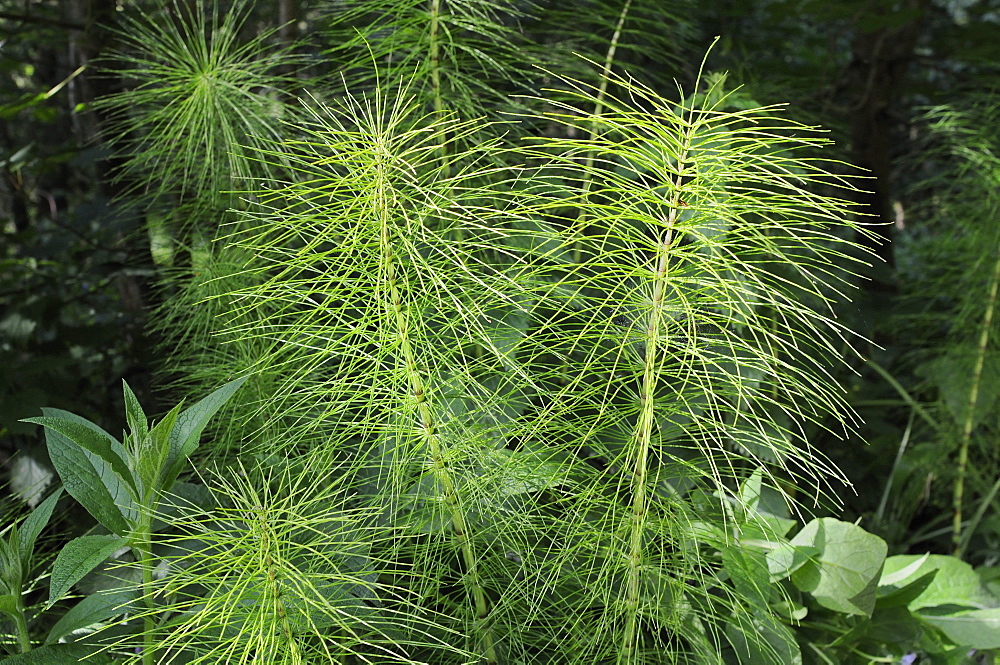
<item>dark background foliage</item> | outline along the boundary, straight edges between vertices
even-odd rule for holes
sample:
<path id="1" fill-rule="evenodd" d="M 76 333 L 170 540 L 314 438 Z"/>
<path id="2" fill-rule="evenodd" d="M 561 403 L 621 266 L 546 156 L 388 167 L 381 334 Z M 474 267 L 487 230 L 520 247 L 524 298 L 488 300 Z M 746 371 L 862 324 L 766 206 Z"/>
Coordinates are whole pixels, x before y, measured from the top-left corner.
<path id="1" fill-rule="evenodd" d="M 838 313 L 845 325 L 859 332 L 852 370 L 837 376 L 862 421 L 856 436 L 844 441 L 815 432 L 813 444 L 840 465 L 855 486 L 843 491 L 846 521 L 856 520 L 888 541 L 891 553 L 958 551 L 974 565 L 995 565 L 1000 547 L 1000 519 L 995 508 L 983 511 L 977 529 L 961 547 L 950 540 L 955 472 L 964 449 L 971 473 L 958 503 L 969 515 L 994 500 L 1000 467 L 995 410 L 1000 389 L 997 364 L 987 361 L 974 423 L 956 402 L 966 390 L 962 349 L 975 344 L 988 292 L 985 282 L 997 252 L 997 216 L 988 176 L 967 173 L 954 139 L 925 109 L 943 104 L 967 112 L 958 147 L 993 150 L 997 101 L 988 94 L 996 85 L 1000 46 L 1000 2 L 993 0 L 745 0 L 693 3 L 635 0 L 619 49 L 618 66 L 668 95 L 676 79 L 689 87 L 709 46 L 708 71 L 729 71 L 729 84 L 743 84 L 740 97 L 760 104 L 787 103 L 793 118 L 829 129 L 844 161 L 869 171 L 857 201 L 877 230 L 877 239 L 862 238 L 884 262 L 873 266 L 852 306 Z M 118 173 L 104 134 L 107 119 L 93 101 L 130 85 L 126 72 L 101 59 L 122 47 L 124 22 L 142 3 L 102 0 L 0 1 L 0 463 L 9 472 L 18 458 L 33 457 L 45 464 L 39 430 L 17 422 L 47 405 L 77 412 L 115 432 L 121 430 L 121 380 L 125 377 L 152 413 L 172 400 L 156 377 L 155 340 L 145 324 L 165 292 L 157 288 L 147 222 L 131 202 L 142 193 Z M 320 30 L 323 7 L 296 0 L 257 1 L 243 29 L 249 35 L 278 30 L 266 38 L 278 46 L 295 43 L 300 65 L 281 72 L 289 89 L 310 76 L 332 80 L 342 71 L 335 37 Z M 571 42 L 580 53 L 603 54 L 615 28 L 618 2 L 539 2 L 530 19 L 511 18 L 535 44 Z M 18 510 L 18 501 L 3 489 L 8 512 Z"/>

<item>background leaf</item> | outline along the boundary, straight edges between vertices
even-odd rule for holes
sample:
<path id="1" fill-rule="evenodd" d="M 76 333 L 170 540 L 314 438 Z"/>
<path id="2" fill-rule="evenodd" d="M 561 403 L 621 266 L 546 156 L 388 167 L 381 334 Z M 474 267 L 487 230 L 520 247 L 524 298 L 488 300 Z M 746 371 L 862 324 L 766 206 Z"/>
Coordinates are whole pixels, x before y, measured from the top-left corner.
<path id="1" fill-rule="evenodd" d="M 792 574 L 791 579 L 799 589 L 810 594 L 824 607 L 847 614 L 860 614 L 870 617 L 875 607 L 878 581 L 881 575 L 887 550 L 885 541 L 855 525 L 830 518 L 820 518 L 810 522 L 790 540 L 792 545 L 814 547 L 818 550 L 817 554 Z"/>

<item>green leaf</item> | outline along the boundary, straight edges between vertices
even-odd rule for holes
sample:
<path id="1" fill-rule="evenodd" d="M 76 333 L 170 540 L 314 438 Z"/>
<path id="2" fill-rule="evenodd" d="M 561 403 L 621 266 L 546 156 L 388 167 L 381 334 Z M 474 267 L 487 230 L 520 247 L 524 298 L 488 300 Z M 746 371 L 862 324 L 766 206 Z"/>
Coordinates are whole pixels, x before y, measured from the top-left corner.
<path id="1" fill-rule="evenodd" d="M 726 636 L 735 651 L 739 665 L 772 665 L 777 662 L 783 665 L 801 665 L 802 657 L 797 643 L 791 629 L 768 616 L 764 616 L 752 619 L 752 625 L 746 626 L 731 622 L 726 625 Z"/>
<path id="2" fill-rule="evenodd" d="M 123 381 L 123 389 L 126 414 L 126 419 L 130 429 L 130 434 L 134 441 L 141 441 L 148 431 L 148 424 L 146 416 L 137 398 L 126 382 Z"/>
<path id="3" fill-rule="evenodd" d="M 10 593 L 0 595 L 0 613 L 16 618 L 19 614 L 18 605 L 18 597 Z"/>
<path id="4" fill-rule="evenodd" d="M 62 493 L 61 487 L 51 494 L 47 499 L 37 506 L 20 525 L 18 544 L 20 560 L 24 570 L 29 570 L 34 544 L 39 534 L 47 524 L 56 504 Z"/>
<path id="5" fill-rule="evenodd" d="M 957 424 L 963 425 L 968 418 L 973 428 L 979 426 L 986 417 L 993 413 L 1000 395 L 1000 354 L 993 352 L 985 352 L 982 370 L 978 375 L 974 370 L 979 360 L 980 350 L 973 348 L 958 347 L 950 349 L 948 353 L 920 367 L 918 373 L 934 381 L 945 404 Z M 976 400 L 970 412 L 970 396 L 975 392 Z"/>
<path id="6" fill-rule="evenodd" d="M 915 578 L 918 577 L 919 571 L 930 555 L 925 554 L 914 559 L 913 557 L 899 557 L 895 556 L 887 558 L 883 568 L 883 574 L 879 582 L 880 588 L 888 586 L 892 586 L 897 587 L 901 584 L 907 584 Z M 895 567 L 900 564 L 902 567 Z"/>
<path id="7" fill-rule="evenodd" d="M 917 613 L 922 620 L 940 630 L 946 637 L 957 645 L 977 649 L 1000 649 L 1000 608 L 983 609 L 950 613 L 935 614 L 933 609 L 929 608 Z"/>
<path id="8" fill-rule="evenodd" d="M 936 571 L 931 571 L 900 585 L 879 586 L 876 606 L 880 608 L 887 608 L 899 606 L 907 606 L 927 589 L 936 575 Z"/>
<path id="9" fill-rule="evenodd" d="M 721 547 L 722 553 L 723 568 L 729 574 L 740 597 L 746 602 L 756 607 L 765 607 L 768 599 L 771 583 L 767 558 L 765 552 L 759 550 L 747 548 L 741 545 L 725 545 Z"/>
<path id="10" fill-rule="evenodd" d="M 787 515 L 787 505 L 783 497 L 776 491 L 763 483 L 763 470 L 759 467 L 741 484 L 738 503 L 746 513 L 745 520 L 741 527 L 741 538 L 754 538 L 780 539 L 787 534 L 797 522 L 781 515 Z"/>
<path id="11" fill-rule="evenodd" d="M 936 572 L 935 576 L 918 596 L 909 602 L 908 607 L 912 611 L 935 606 L 952 605 L 967 607 L 980 607 L 982 600 L 980 579 L 971 565 L 953 556 L 941 555 L 902 555 L 891 557 L 885 561 L 885 575 L 891 575 L 903 570 L 908 571 L 908 578 L 912 580 L 930 572 Z M 918 561 L 922 563 L 914 569 L 913 564 Z"/>
<path id="12" fill-rule="evenodd" d="M 120 479 L 126 481 L 133 492 L 133 497 L 138 494 L 130 471 L 122 455 L 112 448 L 110 437 L 94 427 L 76 421 L 53 417 L 26 418 L 22 421 L 38 424 L 61 434 L 83 449 L 97 456 L 109 466 Z"/>
<path id="13" fill-rule="evenodd" d="M 820 553 L 792 574 L 791 580 L 800 590 L 812 594 L 819 604 L 832 610 L 844 613 L 871 616 L 875 606 L 878 581 L 881 575 L 887 549 L 885 541 L 855 525 L 830 518 L 823 518 L 810 521 L 791 541 L 792 545 L 816 547 Z"/>
<path id="14" fill-rule="evenodd" d="M 98 647 L 78 644 L 57 644 L 41 646 L 28 652 L 8 657 L 0 661 L 0 665 L 68 665 L 72 663 L 85 663 L 89 665 L 102 665 L 113 662 L 110 656 Z"/>
<path id="15" fill-rule="evenodd" d="M 233 395 L 238 388 L 246 381 L 248 377 L 242 377 L 226 384 L 180 414 L 170 432 L 170 451 L 165 465 L 167 469 L 160 489 L 168 490 L 179 473 L 185 460 L 197 447 L 202 432 L 211 418 Z"/>
<path id="16" fill-rule="evenodd" d="M 138 516 L 133 496 L 119 475 L 101 457 L 79 446 L 70 439 L 57 431 L 47 427 L 45 431 L 46 442 L 50 458 L 66 489 L 95 519 L 108 529 L 120 535 L 125 535 L 131 530 L 131 524 Z M 74 415 L 56 410 L 46 409 L 45 413 L 57 413 L 62 420 Z"/>
<path id="17" fill-rule="evenodd" d="M 80 536 L 66 544 L 57 556 L 51 574 L 49 605 L 53 604 L 65 595 L 73 585 L 104 561 L 117 550 L 128 545 L 129 539 L 124 537 L 112 535 Z"/>
<path id="18" fill-rule="evenodd" d="M 18 548 L 19 534 L 17 525 L 11 525 L 8 539 L 0 538 L 0 593 L 8 593 L 17 594 L 21 593 L 22 588 L 26 574 L 26 570 L 22 563 Z"/>
<path id="19" fill-rule="evenodd" d="M 768 569 L 774 581 L 786 578 L 804 565 L 818 556 L 820 552 L 818 548 L 810 546 L 795 546 L 788 542 L 781 542 L 777 547 L 767 553 Z"/>
<path id="20" fill-rule="evenodd" d="M 139 589 L 135 588 L 94 593 L 86 597 L 69 610 L 51 629 L 46 639 L 46 644 L 52 644 L 61 638 L 75 631 L 119 615 L 129 610 L 131 604 L 135 602 L 140 596 Z"/>
<path id="21" fill-rule="evenodd" d="M 920 640 L 921 634 L 925 632 L 917 619 L 904 606 L 895 606 L 883 608 L 880 601 L 870 621 L 864 623 L 866 628 L 865 635 L 868 639 L 896 645 L 902 650 L 909 650 Z"/>
<path id="22" fill-rule="evenodd" d="M 158 500 L 165 489 L 162 485 L 166 472 L 166 466 L 171 447 L 170 434 L 173 430 L 180 411 L 181 405 L 177 405 L 140 440 L 135 443 L 135 464 L 138 475 L 143 487 L 143 503 L 151 506 Z"/>

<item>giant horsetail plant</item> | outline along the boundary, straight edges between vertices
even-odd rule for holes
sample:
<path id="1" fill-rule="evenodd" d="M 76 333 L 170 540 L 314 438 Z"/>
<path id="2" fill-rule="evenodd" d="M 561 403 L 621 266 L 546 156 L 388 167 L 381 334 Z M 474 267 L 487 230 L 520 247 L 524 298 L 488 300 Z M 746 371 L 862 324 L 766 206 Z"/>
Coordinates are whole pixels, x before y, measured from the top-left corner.
<path id="1" fill-rule="evenodd" d="M 839 164 L 816 157 L 823 136 L 726 90 L 724 76 L 699 74 L 691 94 L 667 95 L 613 72 L 613 56 L 583 65 L 598 80 L 506 64 L 516 57 L 514 19 L 523 2 L 336 3 L 323 9 L 361 35 L 344 49 L 368 45 L 368 58 L 347 59 L 342 85 L 253 117 L 267 125 L 231 146 L 245 185 L 221 218 L 193 220 L 213 242 L 191 246 L 192 262 L 164 301 L 161 328 L 174 348 L 164 369 L 187 387 L 236 372 L 253 374 L 214 440 L 200 449 L 217 457 L 204 476 L 215 503 L 176 517 L 178 555 L 159 592 L 177 604 L 152 631 L 169 662 L 382 663 L 723 663 L 724 653 L 746 662 L 786 662 L 796 643 L 779 612 L 764 550 L 752 547 L 772 529 L 753 508 L 749 485 L 821 493 L 842 476 L 809 444 L 811 432 L 851 426 L 825 363 L 839 354 L 833 305 L 852 277 L 840 266 L 860 261 Z M 174 124 L 159 123 L 137 145 L 166 157 Z M 225 104 L 205 107 L 205 127 L 225 120 Z M 473 83 L 496 91 L 488 108 L 473 93 Z M 502 44 L 491 59 L 482 41 Z"/>

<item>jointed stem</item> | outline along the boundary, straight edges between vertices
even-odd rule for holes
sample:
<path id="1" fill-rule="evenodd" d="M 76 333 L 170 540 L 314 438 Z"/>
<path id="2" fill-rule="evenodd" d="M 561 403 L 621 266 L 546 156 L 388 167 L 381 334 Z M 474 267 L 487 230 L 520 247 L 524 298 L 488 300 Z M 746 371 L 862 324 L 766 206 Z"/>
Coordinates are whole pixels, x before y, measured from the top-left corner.
<path id="1" fill-rule="evenodd" d="M 415 353 L 410 340 L 409 322 L 397 279 L 395 257 L 389 231 L 389 215 L 391 199 L 387 192 L 387 184 L 380 172 L 378 186 L 381 217 L 380 224 L 383 274 L 389 290 L 390 312 L 394 321 L 409 387 L 416 402 L 422 434 L 431 458 L 433 471 L 441 491 L 443 502 L 450 514 L 454 543 L 461 555 L 465 569 L 465 582 L 472 595 L 485 661 L 491 665 L 498 663 L 492 630 L 489 621 L 489 607 L 478 570 L 478 561 L 472 546 L 467 524 L 450 470 L 446 462 L 432 402 L 428 397 L 428 386 L 418 367 Z"/>
<path id="2" fill-rule="evenodd" d="M 975 423 L 974 418 L 985 359 L 987 352 L 993 317 L 996 306 L 1000 284 L 1000 256 L 995 262 L 987 299 L 984 317 L 981 328 L 964 422 L 957 466 L 953 497 L 953 517 L 952 540 L 954 554 L 960 557 L 962 553 L 962 524 L 963 518 L 962 507 L 964 499 L 964 486 L 967 469 L 969 448 Z"/>
<path id="3" fill-rule="evenodd" d="M 279 622 L 279 627 L 291 657 L 290 662 L 294 665 L 299 665 L 304 662 L 288 616 L 286 611 L 279 580 L 275 554 L 272 548 L 272 540 L 270 536 L 270 526 L 267 522 L 266 516 L 262 507 L 256 506 L 255 508 L 258 512 L 258 521 L 260 548 L 263 564 L 266 571 L 268 590 L 272 599 Z"/>
<path id="4" fill-rule="evenodd" d="M 667 228 L 659 248 L 645 339 L 646 348 L 640 399 L 641 408 L 636 429 L 633 473 L 632 478 L 632 513 L 630 519 L 630 535 L 626 592 L 626 625 L 618 659 L 619 665 L 629 665 L 635 661 L 638 638 L 638 621 L 641 592 L 642 569 L 645 557 L 643 543 L 649 508 L 647 492 L 648 459 L 652 441 L 652 433 L 655 426 L 655 395 L 658 376 L 657 360 L 659 355 L 657 346 L 662 326 L 661 320 L 666 290 L 665 283 L 668 274 L 670 253 L 673 242 L 673 229 L 680 200 L 679 188 L 681 183 L 679 175 L 674 184 L 673 205 L 668 213 Z M 678 165 L 683 164 L 686 153 L 678 159 Z"/>
<path id="5" fill-rule="evenodd" d="M 151 521 L 150 517 L 144 517 L 141 522 L 142 533 L 138 534 L 138 541 L 134 547 L 137 552 L 143 579 L 143 592 L 145 608 L 142 659 L 143 665 L 154 665 L 156 661 L 154 647 L 155 615 L 155 606 L 152 594 L 153 574 L 154 567 L 152 554 L 151 535 Z"/>

